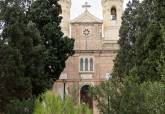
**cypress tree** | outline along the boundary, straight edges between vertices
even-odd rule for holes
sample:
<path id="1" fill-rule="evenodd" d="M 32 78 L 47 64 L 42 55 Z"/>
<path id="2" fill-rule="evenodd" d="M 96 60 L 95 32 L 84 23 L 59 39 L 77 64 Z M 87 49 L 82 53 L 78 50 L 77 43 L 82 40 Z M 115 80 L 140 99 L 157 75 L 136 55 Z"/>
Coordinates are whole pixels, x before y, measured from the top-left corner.
<path id="1" fill-rule="evenodd" d="M 107 84 L 105 82 L 97 87 L 95 87 L 93 94 L 95 99 L 98 101 L 98 105 L 102 114 L 105 111 L 109 111 L 113 110 L 115 114 L 159 114 L 164 113 L 164 106 L 165 106 L 163 102 L 165 101 L 164 93 L 165 83 L 164 85 L 165 77 L 165 32 L 165 21 L 164 23 L 165 15 L 165 1 L 161 0 L 144 0 L 141 4 L 136 0 L 132 0 L 132 2 L 129 2 L 128 6 L 125 11 L 122 18 L 123 20 L 122 25 L 120 31 L 120 38 L 119 42 L 120 48 L 119 52 L 115 61 L 115 64 L 113 72 L 113 76 L 112 80 L 108 81 L 109 86 L 102 86 Z M 106 98 L 110 99 L 109 102 L 103 102 L 101 101 L 108 99 Z M 104 113 L 107 114 L 107 112 Z"/>
<path id="2" fill-rule="evenodd" d="M 58 16 L 61 12 L 61 8 L 59 4 L 58 5 L 58 0 L 38 0 L 34 2 L 30 7 L 31 0 L 6 0 L 4 1 L 0 1 L 0 20 L 4 26 L 2 27 L 3 31 L 1 35 L 0 42 L 0 52 L 1 50 L 0 59 L 0 90 L 2 94 L 0 94 L 0 111 L 5 111 L 6 106 L 13 100 L 16 99 L 20 101 L 25 101 L 24 99 L 30 99 L 34 96 L 38 96 L 40 94 L 46 89 L 51 88 L 53 83 L 53 79 L 58 79 L 65 66 L 65 62 L 68 58 L 70 56 L 74 53 L 73 48 L 74 40 L 68 37 L 64 37 L 60 27 L 60 24 L 62 17 Z"/>
<path id="3" fill-rule="evenodd" d="M 65 62 L 68 58 L 70 56 L 74 54 L 73 48 L 74 44 L 74 40 L 72 38 L 64 37 L 64 35 L 61 29 L 60 25 L 62 17 L 60 16 L 58 16 L 62 13 L 61 11 L 61 7 L 58 2 L 60 0 L 36 0 L 32 5 L 28 13 L 28 17 L 30 21 L 31 19 L 36 25 L 40 33 L 42 38 L 42 42 L 44 43 L 45 48 L 46 48 L 44 53 L 45 55 L 45 70 L 48 76 L 53 79 L 56 80 L 58 79 L 65 66 Z"/>
<path id="4" fill-rule="evenodd" d="M 135 43 L 136 39 L 135 36 L 137 23 L 136 18 L 138 14 L 137 15 L 137 10 L 139 6 L 139 2 L 138 0 L 134 0 L 131 2 L 129 1 L 126 8 L 124 13 L 122 17 L 122 24 L 119 33 L 120 37 L 119 41 L 120 49 L 118 53 L 116 58 L 115 63 L 113 70 L 113 75 L 114 77 L 118 77 L 120 80 L 121 81 L 124 76 L 129 74 L 130 71 L 134 65 L 135 51 Z"/>
<path id="5" fill-rule="evenodd" d="M 0 104 L 1 110 L 4 111 L 6 107 L 6 106 L 11 103 L 9 102 L 15 99 L 22 100 L 30 98 L 34 95 L 34 96 L 39 94 L 45 90 L 46 88 L 50 88 L 51 84 L 51 82 L 48 77 L 47 78 L 44 74 L 44 70 L 43 53 L 44 47 L 41 41 L 42 41 L 40 35 L 40 34 L 35 25 L 33 22 L 27 20 L 26 15 L 26 11 L 25 2 L 22 0 L 6 0 L 1 2 L 1 12 L 0 16 L 3 21 L 4 25 L 2 34 L 1 39 L 0 48 L 1 52 L 0 61 L 0 81 L 1 85 L 0 86 L 1 92 L 0 99 L 1 97 Z"/>
<path id="6" fill-rule="evenodd" d="M 163 75 L 164 77 L 165 73 L 164 75 L 165 51 L 165 47 L 164 30 L 165 25 L 163 19 L 164 21 L 164 14 L 165 6 L 164 8 L 165 3 L 164 1 L 158 0 L 144 0 L 142 3 L 140 9 L 139 7 L 138 25 L 136 35 L 136 45 L 135 43 L 136 50 L 135 48 L 136 57 L 135 62 L 137 71 L 136 71 L 138 76 L 140 80 L 140 82 L 143 82 L 148 80 L 155 81 L 160 81 Z"/>

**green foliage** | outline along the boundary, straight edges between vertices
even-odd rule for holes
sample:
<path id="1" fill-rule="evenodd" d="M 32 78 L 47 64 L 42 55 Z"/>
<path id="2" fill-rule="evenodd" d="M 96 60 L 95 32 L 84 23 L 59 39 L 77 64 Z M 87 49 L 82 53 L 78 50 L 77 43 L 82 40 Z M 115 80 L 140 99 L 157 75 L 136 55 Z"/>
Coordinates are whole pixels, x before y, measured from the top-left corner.
<path id="1" fill-rule="evenodd" d="M 91 110 L 87 107 L 84 105 L 75 105 L 71 98 L 67 97 L 66 98 L 63 102 L 61 98 L 61 97 L 55 95 L 53 92 L 49 91 L 47 92 L 42 95 L 36 100 L 34 112 L 33 114 L 92 114 Z"/>
<path id="2" fill-rule="evenodd" d="M 73 48 L 74 40 L 67 37 L 64 37 L 60 27 L 61 19 L 60 15 L 61 11 L 60 5 L 58 4 L 58 0 L 37 0 L 30 6 L 29 0 L 4 0 L 0 2 L 0 22 L 4 22 L 3 31 L 0 37 L 0 90 L 1 91 L 0 98 L 0 111 L 7 110 L 5 106 L 9 104 L 15 99 L 21 100 L 20 102 L 33 96 L 37 96 L 46 90 L 52 87 L 53 79 L 57 80 L 65 66 L 65 62 L 68 58 L 70 56 L 74 53 Z"/>
<path id="3" fill-rule="evenodd" d="M 136 19 L 138 14 L 137 10 L 139 6 L 140 5 L 138 0 L 132 0 L 132 2 L 130 2 L 127 4 L 127 8 L 126 8 L 124 13 L 122 17 L 122 24 L 119 33 L 120 37 L 119 41 L 120 49 L 118 53 L 116 58 L 115 63 L 113 70 L 113 74 L 112 75 L 119 78 L 121 82 L 125 75 L 129 74 L 129 72 L 134 65 L 135 57 L 135 47 L 134 45 L 136 40 L 135 35 L 137 28 L 137 23 Z"/>
<path id="4" fill-rule="evenodd" d="M 4 113 L 7 114 L 32 114 L 33 113 L 34 103 L 35 99 L 33 98 L 26 100 L 19 101 L 21 100 L 16 99 L 9 102 L 11 103 L 7 105 L 7 109 L 9 109 Z"/>
<path id="5" fill-rule="evenodd" d="M 71 97 L 74 103 L 74 104 L 78 104 L 79 100 L 79 97 L 76 96 L 79 96 L 79 86 L 78 88 L 79 84 L 78 86 L 79 83 L 77 82 L 73 82 L 73 86 L 71 88 L 69 93 L 71 94 L 69 95 L 73 97 Z"/>
<path id="6" fill-rule="evenodd" d="M 138 23 L 144 23 L 144 25 L 142 25 L 140 24 L 138 28 L 137 33 L 136 49 L 135 51 L 136 53 L 136 61 L 135 61 L 137 69 L 137 73 L 140 78 L 140 80 L 141 82 L 149 80 L 155 81 L 155 80 L 159 81 L 164 74 L 162 71 L 162 70 L 164 66 L 164 58 L 165 52 L 164 54 L 165 41 L 162 36 L 162 29 L 158 20 L 157 22 L 152 16 L 153 15 L 148 15 L 150 14 L 148 10 L 144 10 L 147 9 L 148 5 L 151 6 L 150 3 L 145 3 L 147 4 L 142 4 L 139 10 L 141 13 L 141 15 L 139 15 Z M 143 17 L 148 16 L 145 18 Z"/>
<path id="7" fill-rule="evenodd" d="M 95 87 L 93 94 L 95 98 L 98 102 L 98 107 L 103 114 L 120 114 L 164 114 L 165 104 L 164 105 L 165 99 L 165 67 L 165 20 L 164 22 L 165 16 L 165 2 L 162 0 L 145 0 L 141 3 L 138 2 L 138 0 L 132 0 L 132 2 L 129 2 L 127 7 L 124 13 L 122 18 L 123 20 L 122 25 L 120 29 L 120 41 L 119 39 L 120 48 L 119 52 L 116 58 L 113 72 L 113 76 L 112 81 L 108 82 L 104 82 L 104 83 L 100 85 Z M 114 108 L 115 105 L 119 108 Z M 116 86 L 120 84 L 122 86 Z M 107 103 L 108 100 L 111 103 Z"/>
<path id="8" fill-rule="evenodd" d="M 130 71 L 135 67 L 137 68 L 137 74 L 141 82 L 149 80 L 153 81 L 157 80 L 158 81 L 165 75 L 163 70 L 164 68 L 165 58 L 164 47 L 165 49 L 164 30 L 165 24 L 163 20 L 164 20 L 165 15 L 164 14 L 165 4 L 163 1 L 157 0 L 145 0 L 141 3 L 138 2 L 138 0 L 134 0 L 131 2 L 129 2 L 125 11 L 122 18 L 122 25 L 120 29 L 120 38 L 119 43 L 121 48 L 116 58 L 115 63 L 113 74 L 114 78 L 116 75 L 121 81 L 125 75 L 129 75 Z"/>
<path id="9" fill-rule="evenodd" d="M 128 77 L 124 82 L 124 87 L 120 104 L 120 114 L 164 114 L 165 112 L 164 107 L 165 109 L 165 103 L 164 105 L 165 99 L 165 86 L 163 83 L 159 82 L 144 82 L 144 83 L 139 85 L 137 82 L 138 79 L 134 78 L 136 77 Z"/>
<path id="10" fill-rule="evenodd" d="M 5 12 L 1 12 L 1 17 L 5 23 L 3 33 L 2 31 L 1 46 L 2 53 L 0 61 L 0 71 L 1 91 L 2 95 L 0 96 L 2 100 L 0 101 L 1 109 L 2 110 L 6 109 L 6 105 L 11 101 L 9 100 L 17 99 L 22 100 L 28 98 L 32 96 L 32 81 L 30 78 L 30 72 L 27 71 L 32 67 L 27 64 L 34 60 L 30 57 L 32 57 L 33 49 L 40 43 L 36 43 L 36 45 L 33 44 L 33 38 L 37 38 L 34 36 L 38 33 L 31 32 L 30 27 L 33 25 L 29 25 L 26 21 L 26 17 L 24 13 L 24 8 L 20 6 L 22 4 L 21 1 L 15 0 L 7 0 L 0 3 L 1 7 L 1 9 Z M 30 37 L 33 33 L 34 37 Z M 12 3 L 14 4 L 12 5 L 8 5 Z M 3 5 L 1 4 L 4 3 Z"/>
<path id="11" fill-rule="evenodd" d="M 137 82 L 138 79 L 134 78 L 136 77 L 131 76 L 127 77 L 124 81 L 124 85 L 123 89 L 122 96 L 120 103 L 120 113 L 118 114 L 146 114 L 142 111 L 144 111 L 143 108 L 144 108 L 142 104 L 143 104 L 144 100 L 144 97 L 140 90 L 140 87 L 138 83 Z"/>
<path id="12" fill-rule="evenodd" d="M 70 56 L 74 54 L 73 48 L 74 46 L 74 40 L 65 36 L 65 38 L 63 33 L 62 33 L 60 25 L 62 17 L 58 15 L 61 13 L 61 8 L 59 4 L 58 3 L 59 0 L 36 0 L 32 5 L 27 14 L 30 21 L 31 19 L 36 25 L 41 35 L 43 44 L 46 48 L 45 52 L 44 50 L 45 62 L 45 68 L 49 77 L 54 78 L 52 79 L 56 80 L 59 78 L 60 74 L 63 70 L 65 66 L 65 62 L 68 58 Z"/>
<path id="13" fill-rule="evenodd" d="M 163 68 L 164 70 L 165 56 L 164 50 L 165 48 L 165 41 L 163 37 L 164 32 L 163 29 L 165 25 L 163 21 L 162 20 L 164 19 L 164 15 L 163 10 L 164 12 L 165 6 L 164 8 L 165 3 L 159 0 L 154 0 L 148 1 L 150 0 L 144 0 L 138 9 L 137 23 L 138 23 L 136 34 L 135 53 L 135 59 L 134 63 L 135 63 L 134 67 L 137 67 L 137 75 L 141 78 L 139 78 L 141 82 L 148 81 L 148 80 L 155 81 L 160 81 L 164 73 Z"/>
<path id="14" fill-rule="evenodd" d="M 144 103 L 143 105 L 145 109 L 145 114 L 164 114 L 165 112 L 164 108 L 165 110 L 165 84 L 158 82 L 153 82 L 155 83 L 150 82 L 146 82 L 141 85 L 141 90 L 144 95 Z"/>
<path id="15" fill-rule="evenodd" d="M 164 83 L 160 82 L 145 82 L 139 85 L 139 80 L 132 72 L 132 76 L 128 76 L 123 80 L 123 84 L 120 85 L 120 87 L 118 83 L 118 88 L 115 84 L 114 86 L 114 82 L 109 82 L 111 81 L 101 83 L 100 85 L 95 87 L 91 89 L 91 92 L 94 98 L 98 103 L 98 108 L 101 114 L 164 114 L 165 112 L 164 107 L 165 109 L 165 87 Z"/>
<path id="16" fill-rule="evenodd" d="M 116 114 L 116 113 L 118 114 L 120 109 L 121 91 L 122 93 L 122 85 L 121 83 L 115 84 L 110 81 L 106 81 L 108 82 L 103 82 L 99 85 L 91 88 L 91 92 L 90 92 L 93 97 L 97 102 L 98 103 L 97 106 L 98 107 L 101 114 Z"/>

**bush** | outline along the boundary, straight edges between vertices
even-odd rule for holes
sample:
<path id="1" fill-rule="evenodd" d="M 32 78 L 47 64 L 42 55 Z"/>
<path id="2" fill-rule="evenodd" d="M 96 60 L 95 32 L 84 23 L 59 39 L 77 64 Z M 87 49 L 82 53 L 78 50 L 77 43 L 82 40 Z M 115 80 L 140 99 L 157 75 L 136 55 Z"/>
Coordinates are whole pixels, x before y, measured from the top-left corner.
<path id="1" fill-rule="evenodd" d="M 98 108 L 100 112 L 100 114 L 165 114 L 165 84 L 162 82 L 153 82 L 149 81 L 141 83 L 138 83 L 139 77 L 138 79 L 135 75 L 133 76 L 127 76 L 123 81 L 123 85 L 119 86 L 116 86 L 113 81 L 112 83 L 111 81 L 101 83 L 100 85 L 94 87 L 91 91 L 93 96 L 96 100 L 98 103 Z"/>
<path id="2" fill-rule="evenodd" d="M 165 114 L 165 84 L 164 84 L 160 82 L 146 82 L 141 85 L 141 90 L 144 95 L 144 102 L 143 106 L 145 110 L 145 114 Z"/>
<path id="3" fill-rule="evenodd" d="M 4 114 L 32 114 L 33 113 L 34 103 L 35 99 L 33 98 L 25 100 L 23 100 L 21 101 L 17 99 L 11 101 L 10 104 L 8 104 L 6 108 L 7 110 L 8 111 Z"/>
<path id="4" fill-rule="evenodd" d="M 97 102 L 97 106 L 99 110 L 100 114 L 118 114 L 119 112 L 120 105 L 121 95 L 122 85 L 119 83 L 115 84 L 110 81 L 105 81 L 107 82 L 103 82 L 99 85 L 94 87 L 92 87 L 90 92 L 93 97 Z"/>
<path id="5" fill-rule="evenodd" d="M 84 105 L 79 105 L 75 106 L 73 100 L 71 98 L 67 97 L 66 97 L 65 101 L 62 101 L 61 97 L 56 95 L 54 95 L 54 93 L 50 91 L 49 91 L 45 93 L 38 98 L 35 103 L 35 107 L 34 112 L 33 114 L 92 114 L 92 112 L 89 108 Z"/>
<path id="6" fill-rule="evenodd" d="M 129 77 L 131 78 L 127 78 L 127 80 L 125 80 L 122 96 L 121 102 L 120 105 L 120 114 L 165 114 L 165 86 L 163 83 L 159 82 L 152 82 L 148 81 L 141 84 L 136 83 L 136 82 L 133 78 Z"/>

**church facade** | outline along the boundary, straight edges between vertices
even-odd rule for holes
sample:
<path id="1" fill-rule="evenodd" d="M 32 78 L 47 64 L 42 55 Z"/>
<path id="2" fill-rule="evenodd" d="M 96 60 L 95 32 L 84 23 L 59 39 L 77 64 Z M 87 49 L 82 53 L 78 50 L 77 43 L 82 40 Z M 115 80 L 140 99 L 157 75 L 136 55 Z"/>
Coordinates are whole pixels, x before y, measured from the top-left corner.
<path id="1" fill-rule="evenodd" d="M 84 102 L 88 104 L 93 110 L 93 114 L 98 114 L 96 107 L 96 103 L 89 97 L 87 92 L 90 86 L 94 86 L 99 84 L 101 82 L 111 78 L 111 74 L 114 63 L 113 62 L 119 48 L 118 42 L 119 38 L 119 31 L 121 24 L 121 18 L 123 10 L 122 5 L 123 7 L 123 0 L 99 0 L 102 2 L 103 16 L 103 20 L 101 20 L 90 13 L 87 9 L 91 6 L 86 2 L 83 6 L 86 10 L 80 15 L 74 19 L 70 21 L 70 16 L 71 0 L 59 0 L 62 8 L 62 13 L 63 19 L 61 24 L 62 30 L 66 36 L 69 36 L 75 39 L 74 49 L 76 53 L 66 61 L 66 67 L 61 75 L 59 80 L 54 84 L 54 92 L 61 92 L 62 97 L 66 94 L 71 95 L 76 98 L 77 102 Z"/>

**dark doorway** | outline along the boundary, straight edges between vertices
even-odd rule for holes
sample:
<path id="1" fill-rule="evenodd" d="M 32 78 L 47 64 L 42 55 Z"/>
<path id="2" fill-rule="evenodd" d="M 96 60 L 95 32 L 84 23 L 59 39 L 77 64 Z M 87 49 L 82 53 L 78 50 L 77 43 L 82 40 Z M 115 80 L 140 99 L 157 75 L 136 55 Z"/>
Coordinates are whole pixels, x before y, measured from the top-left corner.
<path id="1" fill-rule="evenodd" d="M 89 94 L 89 90 L 90 86 L 88 85 L 84 85 L 81 89 L 80 93 L 81 97 L 81 103 L 84 103 L 88 105 L 89 107 L 89 108 L 93 109 L 93 102 L 92 98 Z"/>

